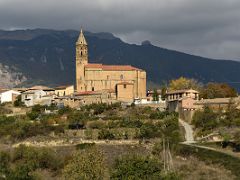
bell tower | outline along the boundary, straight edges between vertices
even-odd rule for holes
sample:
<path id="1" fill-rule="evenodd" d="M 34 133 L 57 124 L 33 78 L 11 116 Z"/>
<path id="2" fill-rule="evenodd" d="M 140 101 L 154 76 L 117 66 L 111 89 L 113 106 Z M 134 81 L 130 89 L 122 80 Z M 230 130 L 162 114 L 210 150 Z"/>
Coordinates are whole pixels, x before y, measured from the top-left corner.
<path id="1" fill-rule="evenodd" d="M 77 92 L 81 92 L 86 91 L 85 76 L 85 65 L 89 64 L 88 63 L 88 48 L 86 40 L 83 33 L 82 29 L 81 29 L 79 37 L 76 43 L 76 84 Z"/>

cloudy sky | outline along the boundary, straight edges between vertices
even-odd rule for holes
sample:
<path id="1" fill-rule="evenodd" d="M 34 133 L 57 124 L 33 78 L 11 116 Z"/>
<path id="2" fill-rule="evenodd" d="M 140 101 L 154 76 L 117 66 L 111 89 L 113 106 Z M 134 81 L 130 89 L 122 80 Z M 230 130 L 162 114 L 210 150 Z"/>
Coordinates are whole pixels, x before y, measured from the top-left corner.
<path id="1" fill-rule="evenodd" d="M 79 30 L 82 25 L 85 29 L 94 32 L 110 32 L 120 37 L 126 42 L 139 44 L 144 40 L 149 40 L 155 45 L 163 47 L 182 51 L 193 54 L 214 58 L 240 60 L 240 0 L 0 0 L 0 29 L 10 30 L 14 29 L 37 28 L 70 29 L 74 29 Z"/>

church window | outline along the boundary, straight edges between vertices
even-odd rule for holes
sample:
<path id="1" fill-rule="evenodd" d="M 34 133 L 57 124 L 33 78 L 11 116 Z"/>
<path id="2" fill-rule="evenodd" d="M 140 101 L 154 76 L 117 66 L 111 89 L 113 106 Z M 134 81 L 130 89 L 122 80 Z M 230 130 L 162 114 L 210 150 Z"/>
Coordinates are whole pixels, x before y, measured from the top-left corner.
<path id="1" fill-rule="evenodd" d="M 124 89 L 126 89 L 126 84 L 124 84 Z"/>
<path id="2" fill-rule="evenodd" d="M 123 80 L 123 75 L 120 75 L 120 79 Z"/>
<path id="3" fill-rule="evenodd" d="M 83 55 L 81 50 L 81 54 L 80 52 L 81 56 Z"/>

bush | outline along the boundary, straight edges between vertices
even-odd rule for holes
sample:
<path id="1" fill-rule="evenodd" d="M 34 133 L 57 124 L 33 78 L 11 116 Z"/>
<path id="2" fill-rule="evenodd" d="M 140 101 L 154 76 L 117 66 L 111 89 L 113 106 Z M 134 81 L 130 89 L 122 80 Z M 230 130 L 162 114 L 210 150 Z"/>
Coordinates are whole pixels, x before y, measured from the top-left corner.
<path id="1" fill-rule="evenodd" d="M 135 128 L 139 128 L 144 124 L 139 120 L 132 120 L 129 118 L 125 118 L 121 121 L 120 122 L 120 127 Z"/>
<path id="2" fill-rule="evenodd" d="M 68 180 L 80 180 L 78 179 L 85 180 L 92 180 L 92 179 L 96 180 L 100 180 L 105 179 L 104 175 L 105 167 L 103 156 L 103 153 L 95 148 L 87 148 L 89 149 L 79 151 L 75 153 L 64 168 L 63 173 L 64 178 Z"/>
<path id="3" fill-rule="evenodd" d="M 24 104 L 21 100 L 21 95 L 20 95 L 18 96 L 17 96 L 16 100 L 14 102 L 14 106 L 16 107 L 20 107 L 24 106 Z"/>
<path id="4" fill-rule="evenodd" d="M 83 144 L 78 144 L 76 145 L 76 149 L 79 150 L 90 148 L 96 145 L 94 144 L 96 143 L 81 143 Z"/>
<path id="5" fill-rule="evenodd" d="M 153 124 L 151 123 L 147 123 L 143 124 L 140 128 L 140 138 L 144 138 L 148 139 L 152 138 L 161 137 L 162 135 L 162 134 L 159 128 Z"/>
<path id="6" fill-rule="evenodd" d="M 102 129 L 98 134 L 98 139 L 106 139 L 110 140 L 115 139 L 115 135 L 108 130 L 104 129 Z"/>
<path id="7" fill-rule="evenodd" d="M 66 106 L 58 110 L 58 114 L 61 115 L 72 112 L 72 109 L 68 106 Z"/>
<path id="8" fill-rule="evenodd" d="M 10 171 L 10 162 L 9 164 L 10 158 L 10 154 L 6 152 L 0 152 L 0 180 L 2 176 L 3 177 L 7 177 L 9 175 Z"/>
<path id="9" fill-rule="evenodd" d="M 33 180 L 35 179 L 34 176 L 30 175 L 31 170 L 28 166 L 27 164 L 19 164 L 21 165 L 17 165 L 13 171 L 11 173 L 8 178 L 8 179 L 13 180 Z"/>
<path id="10" fill-rule="evenodd" d="M 101 129 L 106 128 L 107 124 L 106 126 L 106 122 L 99 120 L 95 121 L 93 121 L 88 123 L 88 128 L 95 129 Z"/>
<path id="11" fill-rule="evenodd" d="M 27 147 L 23 145 L 20 145 L 19 147 L 14 150 L 13 157 L 13 162 L 22 164 L 27 165 L 28 168 L 32 171 L 33 171 L 39 168 L 44 169 L 48 169 L 55 170 L 55 171 L 61 168 L 63 164 L 62 160 L 56 155 L 54 151 L 46 148 L 41 148 Z"/>
<path id="12" fill-rule="evenodd" d="M 156 159 L 152 158 L 148 156 L 132 155 L 127 155 L 117 159 L 115 163 L 114 168 L 111 174 L 111 179 L 158 179 L 162 179 L 161 176 L 161 172 L 162 164 Z"/>

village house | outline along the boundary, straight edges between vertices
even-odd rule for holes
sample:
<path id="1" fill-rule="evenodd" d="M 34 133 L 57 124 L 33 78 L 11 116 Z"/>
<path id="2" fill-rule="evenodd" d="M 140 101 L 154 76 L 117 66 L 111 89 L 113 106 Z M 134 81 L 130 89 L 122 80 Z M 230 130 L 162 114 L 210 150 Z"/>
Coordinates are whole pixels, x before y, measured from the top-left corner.
<path id="1" fill-rule="evenodd" d="M 17 96 L 19 96 L 21 93 L 17 91 L 13 90 L 1 90 L 0 93 L 0 102 L 3 103 L 10 102 L 14 102 L 16 100 Z"/>
<path id="2" fill-rule="evenodd" d="M 28 107 L 33 106 L 38 104 L 41 105 L 51 105 L 54 100 L 55 91 L 54 89 L 43 86 L 35 86 L 30 88 L 21 94 L 21 101 Z"/>
<path id="3" fill-rule="evenodd" d="M 73 94 L 74 92 L 74 85 L 68 85 L 64 86 L 59 86 L 53 89 L 55 89 L 55 95 L 60 96 L 68 96 Z"/>
<path id="4" fill-rule="evenodd" d="M 118 102 L 116 99 L 115 94 L 114 92 L 107 90 L 103 90 L 101 91 L 91 91 L 81 92 L 77 92 L 70 96 L 55 97 L 55 101 L 58 106 L 68 106 L 72 108 L 77 108 L 83 105 L 85 105 L 95 103 L 105 103 L 109 104 Z"/>
<path id="5" fill-rule="evenodd" d="M 184 106 L 185 110 L 190 110 L 194 108 L 193 103 L 194 105 L 195 100 L 198 100 L 199 98 L 199 92 L 195 90 L 191 89 L 186 89 L 188 90 L 182 90 L 168 91 L 166 94 L 167 109 L 171 112 L 173 111 L 178 112 L 180 107 L 183 108 Z"/>

